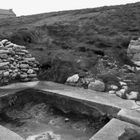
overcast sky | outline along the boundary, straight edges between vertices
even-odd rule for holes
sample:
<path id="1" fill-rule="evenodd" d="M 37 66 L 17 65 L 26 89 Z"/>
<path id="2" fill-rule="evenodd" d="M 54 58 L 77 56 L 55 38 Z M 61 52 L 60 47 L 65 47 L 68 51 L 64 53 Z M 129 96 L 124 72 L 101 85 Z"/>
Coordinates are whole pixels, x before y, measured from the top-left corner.
<path id="1" fill-rule="evenodd" d="M 138 0 L 1 0 L 0 5 L 0 9 L 13 9 L 13 10 L 16 14 L 18 16 L 24 15 L 28 15 L 40 13 L 56 11 L 69 10 L 74 9 L 91 8 L 102 6 L 110 5 L 114 5 L 130 3 L 138 2 Z"/>

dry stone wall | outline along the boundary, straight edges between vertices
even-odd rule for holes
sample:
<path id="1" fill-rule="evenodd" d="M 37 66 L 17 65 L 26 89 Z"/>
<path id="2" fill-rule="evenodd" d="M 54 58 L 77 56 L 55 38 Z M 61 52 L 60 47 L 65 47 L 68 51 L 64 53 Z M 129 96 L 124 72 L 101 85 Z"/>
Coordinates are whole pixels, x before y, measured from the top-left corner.
<path id="1" fill-rule="evenodd" d="M 0 41 L 0 85 L 8 84 L 9 82 L 16 81 L 20 81 L 24 82 L 37 80 L 37 74 L 39 70 L 39 64 L 36 60 L 28 51 L 25 46 L 23 46 L 12 43 L 6 39 Z"/>

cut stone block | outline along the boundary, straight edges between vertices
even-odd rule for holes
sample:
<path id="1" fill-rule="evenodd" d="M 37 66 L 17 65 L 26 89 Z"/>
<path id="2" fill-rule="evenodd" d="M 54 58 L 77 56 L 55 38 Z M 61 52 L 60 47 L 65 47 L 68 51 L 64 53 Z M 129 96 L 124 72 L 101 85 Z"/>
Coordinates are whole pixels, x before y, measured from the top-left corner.
<path id="1" fill-rule="evenodd" d="M 0 125 L 0 140 L 25 140 L 23 138 L 14 132 Z"/>
<path id="2" fill-rule="evenodd" d="M 90 140 L 118 140 L 118 137 L 123 134 L 125 128 L 132 128 L 136 130 L 139 130 L 140 132 L 140 127 L 137 126 L 126 122 L 121 121 L 116 119 L 113 119 L 107 124 L 93 136 Z"/>

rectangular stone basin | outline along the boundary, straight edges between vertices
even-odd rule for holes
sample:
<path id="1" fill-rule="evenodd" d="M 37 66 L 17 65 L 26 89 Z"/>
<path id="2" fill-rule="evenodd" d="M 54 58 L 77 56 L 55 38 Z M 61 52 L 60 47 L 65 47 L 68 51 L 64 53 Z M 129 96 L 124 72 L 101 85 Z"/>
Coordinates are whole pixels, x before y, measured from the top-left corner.
<path id="1" fill-rule="evenodd" d="M 0 98 L 0 125 L 1 125 L 13 131 L 18 134 L 25 139 L 30 140 L 88 140 L 96 133 L 107 123 L 110 121 L 106 114 L 102 114 L 99 110 L 91 106 L 86 105 L 81 101 L 73 100 L 72 98 L 55 94 L 49 92 L 44 94 L 44 93 L 38 90 L 32 89 L 24 89 L 26 90 L 19 91 L 13 94 L 6 95 Z"/>

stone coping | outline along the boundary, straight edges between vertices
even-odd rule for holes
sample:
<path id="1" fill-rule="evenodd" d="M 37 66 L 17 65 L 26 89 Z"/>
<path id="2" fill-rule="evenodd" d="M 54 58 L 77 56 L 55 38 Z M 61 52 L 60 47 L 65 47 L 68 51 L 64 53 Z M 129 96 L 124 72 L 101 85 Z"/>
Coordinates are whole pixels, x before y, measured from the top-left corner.
<path id="1" fill-rule="evenodd" d="M 123 121 L 121 121 L 117 119 L 113 119 L 108 123 L 100 130 L 89 140 L 118 140 L 118 136 L 120 136 L 124 131 L 124 129 L 128 127 L 131 128 L 135 129 L 140 131 L 140 127 L 137 126 Z"/>
<path id="2" fill-rule="evenodd" d="M 125 121 L 136 125 L 140 127 L 140 111 L 138 110 L 131 110 L 121 109 L 123 110 L 119 111 L 118 116 L 119 119 Z"/>
<path id="3" fill-rule="evenodd" d="M 14 132 L 0 125 L 0 140 L 25 140 L 23 138 Z"/>
<path id="4" fill-rule="evenodd" d="M 27 82 L 11 84 L 9 85 L 0 87 L 0 92 L 3 91 L 8 91 L 20 90 L 28 88 L 31 88 L 43 91 L 55 93 L 57 94 L 66 96 L 76 98 L 83 100 L 86 100 L 91 102 L 95 102 L 101 104 L 115 107 L 121 109 L 133 109 L 140 108 L 140 106 L 135 103 L 135 101 L 131 100 L 125 100 L 120 98 L 115 95 L 110 95 L 107 93 L 94 91 L 92 90 L 75 87 L 73 87 L 65 85 L 52 82 L 40 81 L 36 81 L 34 82 Z M 0 94 L 1 97 L 3 95 L 1 94 Z"/>
<path id="5" fill-rule="evenodd" d="M 137 125 L 137 127 L 140 126 L 140 114 L 139 109 L 140 111 L 140 106 L 135 103 L 135 101 L 131 100 L 125 100 L 120 98 L 115 95 L 111 95 L 107 93 L 101 92 L 97 92 L 92 90 L 74 87 L 69 86 L 52 82 L 42 81 L 38 81 L 34 82 L 18 83 L 17 83 L 1 87 L 0 88 L 0 97 L 5 96 L 10 94 L 14 94 L 15 92 L 30 88 L 33 89 L 38 90 L 44 93 L 45 94 L 51 93 L 52 94 L 56 94 L 60 96 L 63 96 L 68 97 L 73 99 L 82 101 L 82 103 L 86 103 L 88 105 L 92 105 L 92 107 L 96 107 L 102 111 L 104 111 L 107 113 L 116 113 L 116 116 L 114 116 L 118 119 L 113 119 L 107 124 L 94 136 L 92 137 L 95 138 L 90 140 L 107 140 L 105 138 L 105 136 L 100 137 L 100 139 L 98 137 L 99 134 L 108 136 L 107 139 L 110 140 L 118 140 L 115 138 L 111 139 L 113 137 L 110 135 L 114 135 L 114 133 L 115 132 L 111 131 L 111 134 L 108 129 L 115 125 L 113 129 L 116 130 L 120 127 L 123 126 L 126 126 L 123 124 L 132 124 L 127 126 L 133 126 Z M 121 127 L 123 128 L 119 130 L 119 133 L 123 131 L 125 127 Z M 116 133 L 116 137 L 118 137 L 118 130 Z M 118 123 L 120 125 L 117 125 L 117 121 Z M 116 110 L 115 111 L 115 112 L 112 111 Z M 107 133 L 108 131 L 108 135 Z"/>

